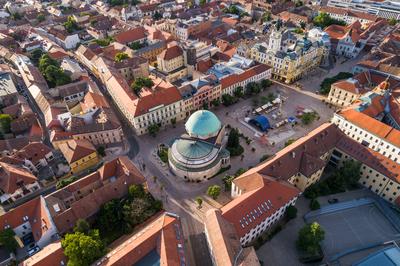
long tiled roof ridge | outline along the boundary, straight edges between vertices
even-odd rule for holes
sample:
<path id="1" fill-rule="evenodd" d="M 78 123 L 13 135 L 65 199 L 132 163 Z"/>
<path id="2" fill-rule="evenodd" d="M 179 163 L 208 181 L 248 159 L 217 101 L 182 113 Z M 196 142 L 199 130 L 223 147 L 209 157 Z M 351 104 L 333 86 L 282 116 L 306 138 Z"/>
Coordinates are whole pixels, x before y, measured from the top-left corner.
<path id="1" fill-rule="evenodd" d="M 276 180 L 272 178 L 263 177 L 263 185 L 257 189 L 243 194 L 230 202 L 221 208 L 222 216 L 234 225 L 237 233 L 241 237 L 251 231 L 255 226 L 285 205 L 294 198 L 299 195 L 300 191 L 285 181 L 281 180 Z"/>
<path id="2" fill-rule="evenodd" d="M 398 147 L 400 147 L 400 131 L 397 129 L 385 124 L 385 123 L 381 122 L 370 116 L 361 112 L 359 112 L 353 109 L 348 109 L 338 112 L 342 117 L 369 132 L 381 138 L 385 139 L 389 142 Z"/>

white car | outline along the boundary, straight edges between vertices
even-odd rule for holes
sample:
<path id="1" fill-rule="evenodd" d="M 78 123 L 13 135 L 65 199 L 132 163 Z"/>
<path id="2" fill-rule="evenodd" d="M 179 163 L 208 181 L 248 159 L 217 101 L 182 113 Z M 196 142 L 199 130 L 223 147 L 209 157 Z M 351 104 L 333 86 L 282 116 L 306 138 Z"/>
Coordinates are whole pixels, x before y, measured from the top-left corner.
<path id="1" fill-rule="evenodd" d="M 31 256 L 38 252 L 40 249 L 38 246 L 37 246 L 33 247 L 33 248 L 28 250 L 28 256 Z"/>

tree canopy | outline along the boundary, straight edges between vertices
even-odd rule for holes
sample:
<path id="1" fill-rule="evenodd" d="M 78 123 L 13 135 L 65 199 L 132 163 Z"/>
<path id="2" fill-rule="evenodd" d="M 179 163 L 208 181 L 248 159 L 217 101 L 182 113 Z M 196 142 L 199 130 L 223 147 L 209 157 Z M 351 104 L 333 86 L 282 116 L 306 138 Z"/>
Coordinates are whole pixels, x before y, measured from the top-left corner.
<path id="1" fill-rule="evenodd" d="M 298 238 L 296 244 L 299 249 L 300 250 L 307 253 L 311 255 L 313 255 L 318 253 L 320 249 L 320 242 L 324 239 L 325 235 L 324 231 L 322 228 L 318 223 L 314 222 L 315 223 L 305 225 L 299 232 Z"/>
<path id="2" fill-rule="evenodd" d="M 88 234 L 90 229 L 90 226 L 86 220 L 82 219 L 78 219 L 78 221 L 77 221 L 75 226 L 73 230 L 75 231 L 73 232 L 80 232 L 84 234 Z"/>
<path id="3" fill-rule="evenodd" d="M 144 197 L 146 193 L 142 184 L 136 185 L 134 184 L 130 186 L 128 190 L 129 192 L 129 196 L 132 198 L 136 198 L 140 197 L 140 198 Z"/>
<path id="4" fill-rule="evenodd" d="M 128 54 L 121 52 L 120 52 L 116 54 L 114 59 L 116 62 L 120 62 L 124 60 L 129 58 Z"/>
<path id="5" fill-rule="evenodd" d="M 215 200 L 216 199 L 217 199 L 220 194 L 221 190 L 221 187 L 218 185 L 211 185 L 213 186 L 209 186 L 207 190 L 207 194 Z"/>
<path id="6" fill-rule="evenodd" d="M 68 259 L 68 265 L 75 266 L 84 266 L 89 265 L 99 258 L 104 254 L 105 250 L 102 241 L 100 240 L 99 231 L 97 230 L 91 230 L 88 235 L 81 232 L 70 233 L 65 235 L 61 242 L 64 250 L 64 253 Z"/>
<path id="7" fill-rule="evenodd" d="M 75 20 L 72 16 L 68 16 L 67 21 L 63 24 L 68 33 L 73 33 L 75 31 L 80 30 L 80 28 L 78 24 L 77 24 Z"/>
<path id="8" fill-rule="evenodd" d="M 9 252 L 15 252 L 18 247 L 18 244 L 14 236 L 15 236 L 15 232 L 10 228 L 9 228 L 0 232 L 0 245 L 5 247 Z"/>
<path id="9" fill-rule="evenodd" d="M 145 87 L 148 88 L 150 88 L 154 86 L 154 83 L 150 78 L 146 77 L 138 77 L 132 82 L 131 87 L 137 95 L 138 94 L 139 94 L 141 90 Z"/>
<path id="10" fill-rule="evenodd" d="M 319 15 L 314 18 L 313 22 L 315 26 L 318 26 L 322 28 L 325 28 L 329 26 L 334 24 L 337 25 L 346 25 L 346 23 L 345 22 L 334 19 L 327 13 L 323 12 L 322 11 Z"/>
<path id="11" fill-rule="evenodd" d="M 11 129 L 11 123 L 12 119 L 11 115 L 7 114 L 0 114 L 0 137 L 3 137 L 3 135 L 9 133 Z"/>
<path id="12" fill-rule="evenodd" d="M 243 148 L 240 144 L 240 137 L 238 129 L 232 128 L 229 134 L 227 143 L 226 148 L 230 153 L 231 156 L 237 156 L 243 153 L 244 149 Z"/>
<path id="13" fill-rule="evenodd" d="M 344 79 L 346 79 L 351 77 L 354 75 L 351 73 L 345 72 L 341 72 L 336 75 L 332 77 L 328 78 L 325 78 L 320 85 L 320 93 L 325 95 L 329 94 L 331 87 L 331 85 L 337 81 Z"/>
<path id="14" fill-rule="evenodd" d="M 59 86 L 67 84 L 71 82 L 71 77 L 67 74 L 60 68 L 60 64 L 46 53 L 47 54 L 43 54 L 39 60 L 39 70 L 42 74 L 46 80 L 50 88 L 51 87 Z"/>

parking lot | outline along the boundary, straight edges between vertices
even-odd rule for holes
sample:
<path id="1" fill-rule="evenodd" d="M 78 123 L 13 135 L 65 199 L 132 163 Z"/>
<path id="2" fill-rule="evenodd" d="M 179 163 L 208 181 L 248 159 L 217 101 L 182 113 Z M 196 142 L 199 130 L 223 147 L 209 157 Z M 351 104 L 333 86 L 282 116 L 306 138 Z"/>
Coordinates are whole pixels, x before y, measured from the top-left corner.
<path id="1" fill-rule="evenodd" d="M 351 249 L 363 247 L 373 244 L 380 243 L 394 239 L 399 232 L 395 229 L 381 212 L 375 205 L 371 204 L 369 205 L 365 205 L 354 208 L 338 211 L 331 213 L 318 216 L 310 220 L 310 222 L 316 221 L 321 225 L 325 232 L 325 239 L 322 246 L 325 254 L 325 258 L 328 259 L 337 253 L 347 251 Z"/>

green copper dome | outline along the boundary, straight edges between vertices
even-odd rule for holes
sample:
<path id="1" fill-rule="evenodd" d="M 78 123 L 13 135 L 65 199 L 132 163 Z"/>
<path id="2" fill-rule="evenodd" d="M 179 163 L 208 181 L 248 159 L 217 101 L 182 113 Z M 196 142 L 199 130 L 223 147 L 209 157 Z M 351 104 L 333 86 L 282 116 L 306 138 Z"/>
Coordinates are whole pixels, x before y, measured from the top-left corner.
<path id="1" fill-rule="evenodd" d="M 191 160 L 195 159 L 199 159 L 204 157 L 210 154 L 214 148 L 213 145 L 209 144 L 205 142 L 192 140 L 180 139 L 176 141 L 176 147 L 178 152 L 187 159 Z"/>
<path id="2" fill-rule="evenodd" d="M 214 113 L 206 110 L 199 110 L 192 114 L 189 118 L 185 125 L 186 130 L 189 135 L 193 137 L 202 138 L 200 139 L 205 139 L 216 136 L 221 128 L 221 123 Z"/>

